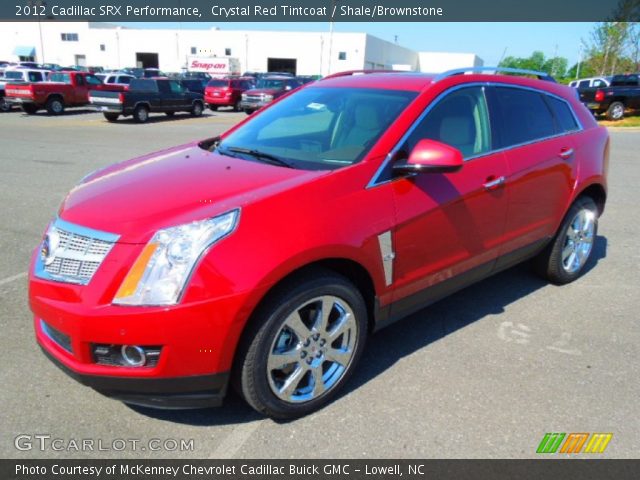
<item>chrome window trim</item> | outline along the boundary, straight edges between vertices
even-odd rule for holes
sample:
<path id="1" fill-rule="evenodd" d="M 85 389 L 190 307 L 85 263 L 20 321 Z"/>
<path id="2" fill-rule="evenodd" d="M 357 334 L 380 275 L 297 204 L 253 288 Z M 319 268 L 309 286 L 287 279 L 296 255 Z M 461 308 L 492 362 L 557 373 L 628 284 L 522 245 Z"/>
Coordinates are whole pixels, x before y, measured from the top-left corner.
<path id="1" fill-rule="evenodd" d="M 469 161 L 489 155 L 551 139 L 577 133 L 583 131 L 584 127 L 579 119 L 570 103 L 565 99 L 555 94 L 542 90 L 530 87 L 491 81 L 486 82 L 474 82 L 456 85 L 440 93 L 412 124 L 401 138 L 387 155 L 381 164 L 378 168 L 365 188 L 368 189 L 394 181 L 400 178 L 406 178 L 405 176 L 388 179 L 389 180 L 378 181 L 379 177 L 386 169 L 389 163 L 407 139 L 422 121 L 437 104 L 446 96 L 460 89 L 471 87 L 482 87 L 484 92 L 484 87 L 502 87 L 520 89 L 534 92 L 539 94 L 548 95 L 565 103 L 569 109 L 578 127 L 577 130 L 567 131 L 517 144 L 490 150 L 464 159 L 465 163 Z M 487 101 L 487 106 L 489 113 L 491 124 L 491 114 L 490 107 Z M 490 132 L 492 139 L 494 132 Z M 555 113 L 551 112 L 554 119 Z"/>

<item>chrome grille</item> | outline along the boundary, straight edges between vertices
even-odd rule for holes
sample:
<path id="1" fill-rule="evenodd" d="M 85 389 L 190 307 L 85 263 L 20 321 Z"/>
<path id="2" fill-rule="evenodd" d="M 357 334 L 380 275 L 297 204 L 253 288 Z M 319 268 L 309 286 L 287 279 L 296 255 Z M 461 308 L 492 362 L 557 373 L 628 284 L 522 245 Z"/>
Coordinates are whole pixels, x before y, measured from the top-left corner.
<path id="1" fill-rule="evenodd" d="M 47 233 L 36 267 L 36 275 L 41 277 L 64 282 L 85 284 L 89 282 L 114 244 L 118 237 L 112 234 L 84 228 L 58 219 L 52 224 Z"/>

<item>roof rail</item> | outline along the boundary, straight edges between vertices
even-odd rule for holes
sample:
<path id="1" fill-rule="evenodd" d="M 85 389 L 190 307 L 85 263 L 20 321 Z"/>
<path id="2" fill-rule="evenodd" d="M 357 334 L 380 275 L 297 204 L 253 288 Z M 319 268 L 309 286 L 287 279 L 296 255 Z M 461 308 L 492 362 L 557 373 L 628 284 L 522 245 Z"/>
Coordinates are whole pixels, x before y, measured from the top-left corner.
<path id="1" fill-rule="evenodd" d="M 352 70 L 334 73 L 335 74 L 330 74 L 319 80 L 322 80 L 346 76 L 359 75 L 363 74 L 382 73 L 407 73 L 402 71 L 396 70 L 374 70 L 368 69 L 370 70 Z"/>
<path id="2" fill-rule="evenodd" d="M 550 75 L 544 72 L 506 67 L 487 67 L 484 66 L 480 67 L 472 67 L 449 70 L 441 73 L 435 76 L 433 81 L 437 82 L 451 76 L 468 73 L 480 73 L 488 71 L 492 71 L 495 75 L 501 72 L 512 73 L 535 76 L 540 80 L 548 81 L 556 83 L 556 80 Z"/>

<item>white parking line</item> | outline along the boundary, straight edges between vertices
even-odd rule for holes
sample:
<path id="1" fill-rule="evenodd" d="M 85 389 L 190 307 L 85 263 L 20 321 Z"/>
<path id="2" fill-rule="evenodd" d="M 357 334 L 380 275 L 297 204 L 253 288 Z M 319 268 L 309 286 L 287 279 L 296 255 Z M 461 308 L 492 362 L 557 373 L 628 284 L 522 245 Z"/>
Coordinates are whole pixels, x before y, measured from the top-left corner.
<path id="1" fill-rule="evenodd" d="M 0 280 L 0 286 L 7 284 L 19 279 L 23 278 L 27 276 L 27 272 L 24 272 L 8 277 L 4 279 Z"/>
<path id="2" fill-rule="evenodd" d="M 210 456 L 209 458 L 216 459 L 230 459 L 235 457 L 235 456 L 251 436 L 262 424 L 267 419 L 251 421 L 247 419 L 247 422 L 241 424 L 235 427 L 232 431 L 215 450 Z M 250 418 L 255 417 L 252 414 Z"/>

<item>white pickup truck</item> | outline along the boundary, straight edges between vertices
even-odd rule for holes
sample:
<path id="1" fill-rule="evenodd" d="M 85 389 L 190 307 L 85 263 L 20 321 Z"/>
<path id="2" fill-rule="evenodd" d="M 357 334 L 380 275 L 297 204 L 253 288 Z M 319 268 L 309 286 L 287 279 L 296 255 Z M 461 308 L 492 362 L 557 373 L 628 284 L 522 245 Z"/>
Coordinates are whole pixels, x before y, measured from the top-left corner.
<path id="1" fill-rule="evenodd" d="M 8 82 L 13 84 L 23 82 L 26 83 L 46 82 L 49 72 L 51 71 L 43 69 L 34 69 L 17 68 L 13 69 L 6 69 L 2 77 L 0 77 L 0 111 L 7 112 L 11 110 L 11 104 L 5 101 L 5 86 Z"/>

